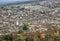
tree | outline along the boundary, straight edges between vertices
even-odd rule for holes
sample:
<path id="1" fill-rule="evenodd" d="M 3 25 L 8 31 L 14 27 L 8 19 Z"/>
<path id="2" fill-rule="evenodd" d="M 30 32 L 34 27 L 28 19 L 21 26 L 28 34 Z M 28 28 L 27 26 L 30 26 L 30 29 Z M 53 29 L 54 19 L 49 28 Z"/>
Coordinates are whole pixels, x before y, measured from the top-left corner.
<path id="1" fill-rule="evenodd" d="M 22 41 L 22 39 L 17 39 L 14 41 Z"/>
<path id="2" fill-rule="evenodd" d="M 54 36 L 54 41 L 60 41 L 60 36 Z"/>
<path id="3" fill-rule="evenodd" d="M 13 41 L 13 40 L 12 36 L 8 35 L 3 35 L 2 40 L 4 40 L 9 41 L 7 40 L 12 41 Z"/>
<path id="4" fill-rule="evenodd" d="M 27 41 L 34 41 L 33 38 L 28 37 L 24 40 Z"/>
<path id="5" fill-rule="evenodd" d="M 53 37 L 54 38 L 52 35 L 47 35 L 45 36 L 46 40 L 47 41 L 53 41 Z"/>
<path id="6" fill-rule="evenodd" d="M 23 29 L 24 30 L 28 30 L 28 25 L 24 24 Z"/>
<path id="7" fill-rule="evenodd" d="M 19 34 L 23 33 L 23 30 L 19 30 L 18 33 Z"/>

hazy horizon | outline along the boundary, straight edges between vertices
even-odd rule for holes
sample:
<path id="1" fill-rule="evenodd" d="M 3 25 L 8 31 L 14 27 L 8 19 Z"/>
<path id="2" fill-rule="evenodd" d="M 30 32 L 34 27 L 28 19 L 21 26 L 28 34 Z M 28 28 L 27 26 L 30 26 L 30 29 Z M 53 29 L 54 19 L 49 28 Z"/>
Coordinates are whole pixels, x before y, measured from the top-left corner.
<path id="1" fill-rule="evenodd" d="M 13 3 L 18 2 L 28 1 L 30 0 L 0 0 L 0 5 L 5 4 Z"/>

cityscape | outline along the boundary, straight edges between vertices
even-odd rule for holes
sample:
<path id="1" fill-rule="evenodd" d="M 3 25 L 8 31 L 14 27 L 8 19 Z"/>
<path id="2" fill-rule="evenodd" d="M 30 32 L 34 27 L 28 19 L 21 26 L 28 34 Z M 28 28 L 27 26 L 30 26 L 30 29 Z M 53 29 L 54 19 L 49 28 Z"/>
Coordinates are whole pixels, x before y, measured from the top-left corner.
<path id="1" fill-rule="evenodd" d="M 33 1 L 29 0 L 31 1 L 18 2 L 16 3 L 4 4 L 0 5 L 0 41 L 60 41 L 60 0 L 52 0 L 54 1 L 50 0 L 41 0 L 35 1 L 37 0 Z"/>

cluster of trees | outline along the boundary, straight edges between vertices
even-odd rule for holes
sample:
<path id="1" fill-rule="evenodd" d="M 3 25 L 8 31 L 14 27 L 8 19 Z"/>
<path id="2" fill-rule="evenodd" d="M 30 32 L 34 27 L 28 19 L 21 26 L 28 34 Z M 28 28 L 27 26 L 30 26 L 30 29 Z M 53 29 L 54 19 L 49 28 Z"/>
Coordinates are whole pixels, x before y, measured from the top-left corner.
<path id="1" fill-rule="evenodd" d="M 13 40 L 12 36 L 8 35 L 3 35 L 0 39 L 0 41 L 13 41 Z"/>
<path id="2" fill-rule="evenodd" d="M 29 33 L 29 34 L 26 34 L 26 38 L 24 39 L 20 37 L 20 38 L 19 37 L 14 40 L 13 37 L 11 35 L 3 35 L 0 39 L 0 41 L 60 41 L 60 36 L 45 35 L 45 38 L 43 38 L 41 37 L 41 33 L 37 33 L 35 32 L 34 34 L 32 33 L 31 34 Z M 32 36 L 33 35 L 33 36 Z M 23 36 L 24 37 L 24 36 Z"/>
<path id="3" fill-rule="evenodd" d="M 60 35 L 59 37 L 60 33 L 60 29 L 57 29 L 57 28 L 53 30 L 50 28 L 48 28 L 48 31 L 42 31 L 41 33 L 38 31 L 31 33 L 33 32 L 28 33 L 24 33 L 25 30 L 28 30 L 28 25 L 24 25 L 23 28 L 23 30 L 20 30 L 16 33 L 11 34 L 7 35 L 2 35 L 4 36 L 0 37 L 0 41 L 60 41 Z"/>
<path id="4" fill-rule="evenodd" d="M 3 35 L 0 39 L 0 41 L 33 41 L 33 38 L 28 37 L 23 40 L 24 39 L 18 38 L 17 38 L 14 40 L 12 36 L 8 35 Z"/>

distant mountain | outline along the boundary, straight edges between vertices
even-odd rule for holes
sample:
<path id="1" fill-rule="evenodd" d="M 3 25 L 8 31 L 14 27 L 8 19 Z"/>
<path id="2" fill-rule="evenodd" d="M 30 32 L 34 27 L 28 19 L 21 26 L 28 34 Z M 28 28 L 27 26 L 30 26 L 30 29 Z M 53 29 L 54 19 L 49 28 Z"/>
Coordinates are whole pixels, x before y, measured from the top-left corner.
<path id="1" fill-rule="evenodd" d="M 20 4 L 26 4 L 36 2 L 36 5 L 38 3 L 42 6 L 47 7 L 52 9 L 53 8 L 60 8 L 60 0 L 28 0 L 30 1 L 25 1 L 19 2 L 21 1 L 11 3 L 0 5 L 1 6 L 11 5 L 15 4 L 13 5 Z"/>
<path id="2" fill-rule="evenodd" d="M 21 3 L 19 4 L 23 3 L 27 3 L 34 2 L 41 1 L 45 1 L 43 0 L 28 0 L 24 1 L 13 1 L 15 2 L 11 1 L 13 2 L 9 1 L 11 2 L 8 1 L 6 2 L 7 1 L 3 2 L 0 1 L 0 5 L 12 4 L 14 4 Z"/>
<path id="3" fill-rule="evenodd" d="M 15 5 L 18 4 L 26 4 L 36 2 L 40 2 L 45 0 L 28 0 L 30 1 L 26 1 L 20 2 L 21 1 L 11 3 L 5 4 L 1 4 L 0 6 L 12 5 L 15 4 Z"/>
<path id="4" fill-rule="evenodd" d="M 29 1 L 31 0 L 0 0 L 0 5 L 6 4 L 15 3 L 20 2 Z"/>
<path id="5" fill-rule="evenodd" d="M 25 1 L 23 2 L 18 2 L 12 3 L 4 4 L 0 5 L 1 6 L 12 5 L 22 4 L 26 4 L 36 2 L 38 1 Z"/>
<path id="6" fill-rule="evenodd" d="M 40 5 L 51 8 L 60 8 L 60 0 L 47 0 L 40 2 Z"/>

